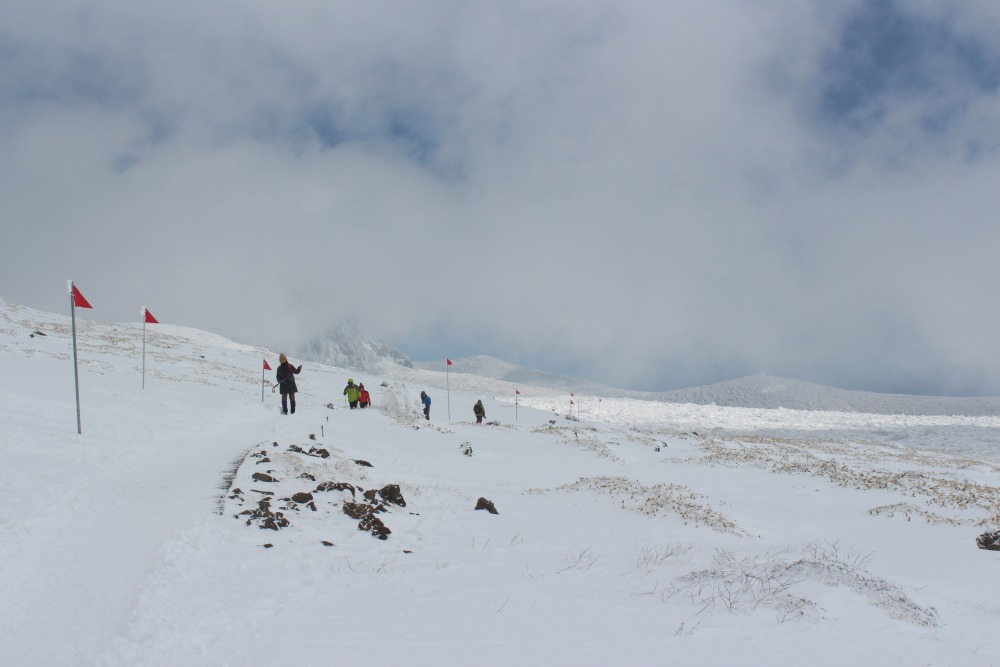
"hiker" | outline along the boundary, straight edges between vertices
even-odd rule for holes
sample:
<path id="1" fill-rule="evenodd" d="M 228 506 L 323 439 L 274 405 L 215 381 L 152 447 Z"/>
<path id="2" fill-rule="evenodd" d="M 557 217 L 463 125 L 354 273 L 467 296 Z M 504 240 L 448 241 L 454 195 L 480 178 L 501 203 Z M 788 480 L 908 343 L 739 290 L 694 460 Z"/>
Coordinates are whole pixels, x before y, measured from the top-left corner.
<path id="1" fill-rule="evenodd" d="M 290 403 L 290 413 L 294 415 L 296 407 L 295 395 L 297 391 L 294 375 L 299 374 L 302 369 L 302 364 L 296 368 L 289 363 L 285 354 L 281 353 L 279 357 L 280 364 L 276 371 L 276 378 L 280 387 L 282 406 L 282 414 L 289 415 L 289 401 Z"/>
<path id="2" fill-rule="evenodd" d="M 423 412 L 426 420 L 429 420 L 429 415 L 431 403 L 431 399 L 429 395 L 427 395 L 425 391 L 421 391 L 420 397 L 423 404 Z"/>
<path id="3" fill-rule="evenodd" d="M 363 383 L 360 383 L 358 389 L 359 387 L 359 408 L 368 408 L 371 404 L 371 400 L 369 392 L 365 388 Z"/>
<path id="4" fill-rule="evenodd" d="M 474 413 L 476 417 L 476 423 L 481 425 L 485 416 L 485 409 L 482 403 L 482 399 L 478 399 L 476 403 L 473 408 Z"/>
<path id="5" fill-rule="evenodd" d="M 360 395 L 360 391 L 357 385 L 355 385 L 353 379 L 349 379 L 347 385 L 342 393 L 347 397 L 350 409 L 357 409 Z"/>

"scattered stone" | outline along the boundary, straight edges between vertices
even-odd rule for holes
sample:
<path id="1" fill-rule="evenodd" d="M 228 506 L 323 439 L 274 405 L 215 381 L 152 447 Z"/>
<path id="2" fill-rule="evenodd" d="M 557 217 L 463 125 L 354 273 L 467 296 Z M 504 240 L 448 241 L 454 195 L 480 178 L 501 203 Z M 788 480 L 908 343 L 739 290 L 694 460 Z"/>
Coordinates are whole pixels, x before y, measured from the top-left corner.
<path id="1" fill-rule="evenodd" d="M 269 474 L 257 472 L 252 475 L 252 480 L 256 481 L 268 483 L 274 483 L 280 481 Z"/>
<path id="2" fill-rule="evenodd" d="M 359 530 L 370 532 L 376 537 L 381 540 L 386 540 L 391 531 L 379 518 L 372 515 L 361 520 L 358 525 Z"/>
<path id="3" fill-rule="evenodd" d="M 412 550 L 408 550 L 404 549 L 403 552 L 403 553 L 408 554 L 412 554 L 413 552 Z"/>
<path id="4" fill-rule="evenodd" d="M 265 543 L 267 544 L 260 545 L 264 548 L 273 548 L 274 545 L 270 543 Z"/>
<path id="5" fill-rule="evenodd" d="M 462 442 L 459 446 L 461 453 L 470 458 L 473 454 L 473 450 L 469 442 Z"/>
<path id="6" fill-rule="evenodd" d="M 483 497 L 480 497 L 474 510 L 481 510 L 485 509 L 492 514 L 498 514 L 498 513 L 493 502 Z"/>
<path id="7" fill-rule="evenodd" d="M 321 543 L 322 544 L 325 546 L 330 547 L 337 546 L 333 543 L 325 540 L 322 540 Z"/>
<path id="8" fill-rule="evenodd" d="M 315 476 L 312 475 L 306 472 L 304 472 L 298 476 L 301 479 L 307 479 L 307 480 L 315 482 L 316 480 Z"/>
<path id="9" fill-rule="evenodd" d="M 274 495 L 274 492 L 270 491 L 259 490 L 255 489 L 251 489 L 251 492 L 270 496 Z"/>
<path id="10" fill-rule="evenodd" d="M 384 506 L 376 506 L 360 503 L 344 503 L 343 512 L 352 518 L 359 519 L 358 528 L 359 530 L 371 532 L 376 537 L 384 541 L 391 532 L 375 514 L 380 511 L 384 511 Z"/>
<path id="11" fill-rule="evenodd" d="M 282 512 L 272 512 L 270 506 L 270 498 L 264 498 L 258 502 L 258 508 L 253 510 L 246 510 L 236 516 L 249 516 L 246 522 L 248 526 L 257 521 L 260 529 L 271 529 L 276 531 L 291 525 Z"/>
<path id="12" fill-rule="evenodd" d="M 310 440 L 316 440 L 316 438 L 315 434 L 309 434 L 309 436 L 308 436 Z"/>
<path id="13" fill-rule="evenodd" d="M 982 549 L 991 550 L 996 550 L 1000 551 L 1000 531 L 989 533 L 991 532 L 984 533 L 977 538 L 977 546 Z"/>
<path id="14" fill-rule="evenodd" d="M 265 463 L 270 463 L 271 461 L 269 458 L 265 457 L 257 461 L 257 465 L 259 465 Z"/>
<path id="15" fill-rule="evenodd" d="M 327 481 L 319 484 L 314 491 L 317 492 L 340 491 L 350 491 L 353 497 L 356 497 L 356 491 L 354 486 L 348 483 Z"/>
<path id="16" fill-rule="evenodd" d="M 304 504 L 309 502 L 313 500 L 313 494 L 306 492 L 297 492 L 290 497 L 295 502 L 300 504 Z"/>
<path id="17" fill-rule="evenodd" d="M 330 454 L 326 449 L 320 448 L 312 447 L 307 451 L 296 445 L 289 445 L 288 451 L 321 458 L 329 458 Z"/>
<path id="18" fill-rule="evenodd" d="M 354 460 L 355 463 L 360 466 L 367 467 L 373 467 L 371 463 L 367 461 L 363 460 Z"/>
<path id="19" fill-rule="evenodd" d="M 406 507 L 406 502 L 401 493 L 400 487 L 396 484 L 388 484 L 378 491 L 378 495 L 385 501 L 401 507 Z"/>

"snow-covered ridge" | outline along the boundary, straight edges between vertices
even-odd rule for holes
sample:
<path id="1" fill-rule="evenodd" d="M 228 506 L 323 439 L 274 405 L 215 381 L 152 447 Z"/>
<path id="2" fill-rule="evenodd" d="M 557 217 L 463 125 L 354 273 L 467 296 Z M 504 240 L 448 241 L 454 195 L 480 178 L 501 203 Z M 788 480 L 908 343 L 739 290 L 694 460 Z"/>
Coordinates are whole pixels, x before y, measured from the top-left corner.
<path id="1" fill-rule="evenodd" d="M 521 367 L 489 356 L 475 356 L 454 360 L 449 372 L 464 375 L 472 375 L 514 383 L 606 398 L 635 399 L 671 403 L 772 410 L 777 409 L 896 415 L 1000 416 L 1000 397 L 940 397 L 887 394 L 839 389 L 799 380 L 780 378 L 761 373 L 743 378 L 697 387 L 665 392 L 641 392 L 625 390 Z M 444 362 L 415 362 L 414 367 L 426 370 L 444 370 Z"/>
<path id="2" fill-rule="evenodd" d="M 650 394 L 649 399 L 669 402 L 765 409 L 781 409 L 868 413 L 873 414 L 1000 416 L 1000 397 L 941 397 L 888 394 L 840 389 L 798 380 L 780 378 L 760 373 L 755 375 L 730 381 L 686 389 Z"/>
<path id="3" fill-rule="evenodd" d="M 395 365 L 412 368 L 413 364 L 405 354 L 390 346 L 375 340 L 363 333 L 355 323 L 348 323 L 339 326 L 324 334 L 313 338 L 296 352 L 302 359 L 339 367 L 356 369 L 372 372 L 380 372 L 387 366 L 391 367 Z"/>

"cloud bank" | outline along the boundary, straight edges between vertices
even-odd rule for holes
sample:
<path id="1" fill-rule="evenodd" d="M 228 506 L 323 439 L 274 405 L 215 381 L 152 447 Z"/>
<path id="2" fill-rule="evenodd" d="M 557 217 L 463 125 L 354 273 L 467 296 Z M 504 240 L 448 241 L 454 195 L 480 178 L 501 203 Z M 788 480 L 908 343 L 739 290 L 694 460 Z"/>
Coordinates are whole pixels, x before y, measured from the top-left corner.
<path id="1" fill-rule="evenodd" d="M 9 6 L 0 33 L 0 194 L 3 203 L 0 296 L 36 307 L 62 310 L 67 277 L 84 288 L 100 319 L 133 321 L 144 304 L 162 319 L 288 350 L 349 317 L 417 359 L 481 353 L 631 388 L 671 390 L 761 371 L 850 388 L 920 393 L 1000 394 L 999 318 L 992 302 L 998 281 L 997 240 L 1000 59 L 1000 9 L 988 2 L 798 2 L 624 3 L 312 2 L 122 3 L 82 0 Z"/>

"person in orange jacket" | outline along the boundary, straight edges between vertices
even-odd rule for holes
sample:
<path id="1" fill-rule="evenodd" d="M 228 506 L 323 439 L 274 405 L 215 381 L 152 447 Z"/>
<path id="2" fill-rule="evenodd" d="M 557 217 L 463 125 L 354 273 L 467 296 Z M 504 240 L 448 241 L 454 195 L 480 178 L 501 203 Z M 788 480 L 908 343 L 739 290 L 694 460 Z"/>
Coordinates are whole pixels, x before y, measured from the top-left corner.
<path id="1" fill-rule="evenodd" d="M 358 387 L 360 391 L 359 400 L 359 408 L 366 408 L 370 406 L 371 402 L 370 394 L 365 388 L 362 382 Z"/>

